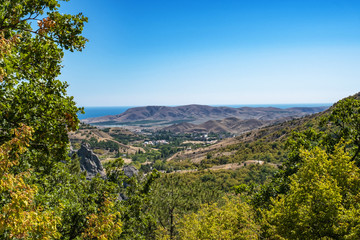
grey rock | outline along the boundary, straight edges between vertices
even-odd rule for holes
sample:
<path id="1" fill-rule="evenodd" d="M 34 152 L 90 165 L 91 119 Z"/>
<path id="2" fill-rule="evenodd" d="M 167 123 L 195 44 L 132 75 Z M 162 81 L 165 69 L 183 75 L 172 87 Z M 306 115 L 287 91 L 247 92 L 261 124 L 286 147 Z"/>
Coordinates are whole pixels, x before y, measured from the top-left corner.
<path id="1" fill-rule="evenodd" d="M 133 166 L 125 165 L 123 168 L 124 175 L 128 177 L 129 178 L 133 177 L 135 175 L 137 176 L 139 171 Z M 129 185 L 130 186 L 127 180 L 125 179 L 124 178 L 123 185 L 126 189 Z M 123 199 L 127 199 L 126 195 L 125 198 L 123 195 Z"/>
<path id="2" fill-rule="evenodd" d="M 138 174 L 139 171 L 133 166 L 131 166 L 127 165 L 123 167 L 123 171 L 126 176 L 130 178 L 135 175 L 139 175 Z"/>
<path id="3" fill-rule="evenodd" d="M 86 171 L 87 173 L 86 177 L 87 179 L 91 179 L 97 175 L 98 173 L 101 177 L 105 178 L 106 175 L 103 167 L 98 157 L 93 153 L 88 144 L 82 144 L 80 149 L 77 152 L 78 157 L 79 155 L 80 161 L 80 165 L 81 171 Z"/>
<path id="4" fill-rule="evenodd" d="M 119 193 L 118 198 L 119 201 L 129 200 L 128 199 L 127 195 L 126 197 L 124 193 Z"/>

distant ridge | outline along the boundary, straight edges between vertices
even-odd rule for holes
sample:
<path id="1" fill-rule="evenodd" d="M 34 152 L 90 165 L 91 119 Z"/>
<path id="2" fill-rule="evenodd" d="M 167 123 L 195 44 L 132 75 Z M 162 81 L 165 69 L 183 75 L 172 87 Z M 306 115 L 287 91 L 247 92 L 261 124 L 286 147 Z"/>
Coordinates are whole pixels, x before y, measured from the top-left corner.
<path id="1" fill-rule="evenodd" d="M 82 120 L 84 123 L 95 124 L 123 124 L 144 121 L 160 121 L 164 123 L 178 122 L 185 121 L 195 123 L 203 123 L 210 120 L 217 120 L 234 117 L 243 120 L 252 119 L 263 120 L 261 121 L 274 120 L 289 117 L 301 117 L 310 114 L 324 111 L 328 107 L 298 107 L 283 109 L 271 107 L 242 107 L 238 108 L 224 107 L 215 107 L 204 105 L 194 105 L 189 105 L 173 107 L 161 106 L 151 106 L 131 108 L 120 114 L 86 119 Z"/>
<path id="2" fill-rule="evenodd" d="M 273 121 L 265 121 L 254 119 L 243 120 L 233 117 L 227 118 L 220 120 L 210 120 L 201 124 L 197 125 L 189 123 L 185 123 L 185 122 L 166 127 L 161 130 L 163 130 L 178 133 L 192 133 L 196 132 L 201 133 L 207 133 L 211 132 L 216 133 L 231 133 L 236 134 L 244 132 L 258 128 L 267 125 Z"/>
<path id="3" fill-rule="evenodd" d="M 273 156 L 275 160 L 280 162 L 282 158 L 282 154 L 277 154 L 277 152 L 282 152 L 284 148 L 283 148 L 286 141 L 293 131 L 302 131 L 309 128 L 309 126 L 315 129 L 319 128 L 319 120 L 324 116 L 330 115 L 331 110 L 340 102 L 338 101 L 325 110 L 315 114 L 305 116 L 301 118 L 292 119 L 280 119 L 275 121 L 274 123 L 267 126 L 253 129 L 234 138 L 229 138 L 221 141 L 213 145 L 203 148 L 197 151 L 191 150 L 186 150 L 180 153 L 177 153 L 169 158 L 168 161 L 176 159 L 177 162 L 185 159 L 193 162 L 206 161 L 208 155 L 218 159 L 224 156 L 240 162 L 252 159 L 266 160 L 264 159 L 259 159 L 259 154 L 266 152 L 271 154 L 272 148 L 276 148 L 272 150 L 276 152 Z M 346 97 L 340 100 L 352 98 L 360 100 L 360 92 L 353 95 Z M 245 148 L 256 149 L 253 153 L 247 154 L 242 154 Z M 260 140 L 265 147 L 259 148 L 255 147 Z M 211 162 L 215 162 L 215 159 L 210 159 Z"/>

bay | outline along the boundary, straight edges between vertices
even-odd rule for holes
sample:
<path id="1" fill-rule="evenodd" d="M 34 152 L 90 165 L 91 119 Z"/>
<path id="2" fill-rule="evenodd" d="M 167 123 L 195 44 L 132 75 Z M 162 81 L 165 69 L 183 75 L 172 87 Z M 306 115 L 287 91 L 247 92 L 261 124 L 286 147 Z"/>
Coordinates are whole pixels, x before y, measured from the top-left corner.
<path id="1" fill-rule="evenodd" d="M 128 109 L 133 107 L 127 106 L 114 106 L 108 107 L 110 106 L 106 106 L 104 107 L 84 107 L 85 113 L 86 114 L 78 114 L 78 116 L 80 120 L 88 118 L 98 117 L 110 115 L 115 115 L 120 114 L 126 111 Z"/>

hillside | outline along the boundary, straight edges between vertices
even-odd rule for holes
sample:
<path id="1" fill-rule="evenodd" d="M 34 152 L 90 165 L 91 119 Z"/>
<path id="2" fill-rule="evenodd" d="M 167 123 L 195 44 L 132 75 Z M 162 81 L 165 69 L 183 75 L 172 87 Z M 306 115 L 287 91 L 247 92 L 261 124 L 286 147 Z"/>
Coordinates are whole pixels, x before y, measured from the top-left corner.
<path id="1" fill-rule="evenodd" d="M 210 133 L 208 132 L 219 133 L 226 132 L 230 133 L 237 134 L 258 128 L 267 125 L 272 121 L 263 121 L 255 119 L 242 120 L 238 118 L 232 117 L 231 118 L 227 118 L 220 120 L 210 120 L 206 122 L 199 124 L 193 124 L 185 122 L 176 124 L 163 128 L 162 130 L 168 131 L 176 133 L 192 133 L 196 132 L 203 133 Z"/>
<path id="2" fill-rule="evenodd" d="M 168 125 L 181 122 L 203 123 L 209 120 L 217 120 L 227 118 L 235 117 L 242 120 L 253 119 L 262 120 L 260 121 L 273 120 L 289 117 L 301 117 L 310 114 L 320 112 L 326 109 L 327 107 L 290 108 L 284 109 L 269 107 L 256 107 L 258 108 L 248 107 L 235 108 L 227 107 L 215 107 L 203 105 L 186 105 L 184 106 L 173 107 L 161 106 L 152 106 L 132 108 L 121 114 L 93 118 L 83 119 L 84 123 L 101 125 L 112 124 L 142 124 L 147 123 Z"/>
<path id="3" fill-rule="evenodd" d="M 226 139 L 210 146 L 201 148 L 194 150 L 188 150 L 177 153 L 166 160 L 169 162 L 177 162 L 185 160 L 202 165 L 203 167 L 208 168 L 214 165 L 218 165 L 230 163 L 240 163 L 251 160 L 259 160 L 267 162 L 279 163 L 283 161 L 286 154 L 284 147 L 285 142 L 292 132 L 304 130 L 310 127 L 316 127 L 320 118 L 329 112 L 328 110 L 322 112 L 283 122 L 277 123 L 252 130 L 242 134 L 237 137 Z"/>
<path id="4" fill-rule="evenodd" d="M 142 148 L 132 146 L 124 143 L 123 139 L 133 139 L 139 137 L 126 129 L 118 128 L 101 129 L 91 126 L 87 125 L 83 125 L 76 131 L 68 132 L 68 136 L 71 143 L 73 149 L 79 149 L 82 142 L 86 141 L 88 142 L 95 141 L 98 143 L 105 142 L 115 144 L 114 146 L 119 149 L 120 153 L 133 154 L 139 151 L 143 151 Z M 106 151 L 108 147 L 103 146 L 99 147 L 103 150 L 95 152 L 100 155 L 109 155 L 108 151 Z M 110 155 L 111 156 L 117 153 L 111 152 Z"/>
<path id="5" fill-rule="evenodd" d="M 337 103 L 334 104 L 334 105 L 324 111 L 314 114 L 305 116 L 301 118 L 280 122 L 274 122 L 273 124 L 256 129 L 242 134 L 234 138 L 226 139 L 210 146 L 201 148 L 194 150 L 186 150 L 175 154 L 166 160 L 171 164 L 183 161 L 184 160 L 199 164 L 203 167 L 208 168 L 217 165 L 232 163 L 241 163 L 250 160 L 260 160 L 265 162 L 280 163 L 287 157 L 285 146 L 286 141 L 293 131 L 302 131 L 312 127 L 313 128 L 318 128 L 320 119 L 329 113 Z M 351 98 L 360 99 L 360 93 L 348 97 Z"/>

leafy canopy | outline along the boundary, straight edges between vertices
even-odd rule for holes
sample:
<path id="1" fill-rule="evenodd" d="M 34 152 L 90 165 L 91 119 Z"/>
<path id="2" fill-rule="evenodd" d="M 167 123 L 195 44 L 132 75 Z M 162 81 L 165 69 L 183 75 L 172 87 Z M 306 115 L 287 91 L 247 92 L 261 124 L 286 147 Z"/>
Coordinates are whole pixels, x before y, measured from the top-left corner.
<path id="1" fill-rule="evenodd" d="M 276 198 L 271 200 L 273 205 L 271 209 L 264 212 L 268 223 L 271 239 L 318 239 L 322 238 L 333 239 L 359 239 L 360 235 L 360 224 L 358 220 L 360 211 L 359 205 L 360 173 L 359 169 L 344 150 L 346 144 L 339 144 L 334 147 L 334 152 L 329 154 L 317 147 L 312 150 L 304 150 L 300 152 L 304 160 L 303 165 L 298 172 L 290 177 L 290 190 L 285 194 L 281 194 Z"/>
<path id="2" fill-rule="evenodd" d="M 57 78 L 62 67 L 61 63 L 65 50 L 76 51 L 81 51 L 84 47 L 87 40 L 81 35 L 84 24 L 87 20 L 81 13 L 76 15 L 64 14 L 59 13 L 60 3 L 56 0 L 3 0 L 0 5 L 0 120 L 0 145 L 13 138 L 12 130 L 23 124 L 31 126 L 34 131 L 32 140 L 29 147 L 28 157 L 23 159 L 38 170 L 45 170 L 50 168 L 54 162 L 66 159 L 68 143 L 67 131 L 76 129 L 79 122 L 76 114 L 80 109 L 76 107 L 72 97 L 66 95 L 67 82 L 60 82 Z"/>

